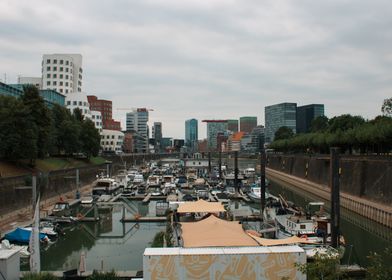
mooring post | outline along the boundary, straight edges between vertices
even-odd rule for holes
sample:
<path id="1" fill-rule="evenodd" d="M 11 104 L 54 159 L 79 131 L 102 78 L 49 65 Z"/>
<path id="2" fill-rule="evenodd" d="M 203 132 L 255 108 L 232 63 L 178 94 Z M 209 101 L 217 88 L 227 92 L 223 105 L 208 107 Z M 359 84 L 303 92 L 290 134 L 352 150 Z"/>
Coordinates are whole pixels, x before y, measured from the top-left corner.
<path id="1" fill-rule="evenodd" d="M 234 185 L 236 193 L 240 192 L 239 191 L 238 176 L 239 169 L 238 171 L 238 151 L 235 151 L 234 154 L 234 177 L 235 175 L 234 180 Z"/>
<path id="2" fill-rule="evenodd" d="M 266 157 L 264 148 L 261 148 L 260 151 L 260 192 L 261 196 L 260 213 L 261 219 L 263 222 L 263 214 L 265 207 L 265 194 L 266 190 L 265 179 L 265 173 L 266 161 Z"/>
<path id="3" fill-rule="evenodd" d="M 331 201 L 331 242 L 332 247 L 337 248 L 339 247 L 340 223 L 340 193 L 339 162 L 339 148 L 334 147 L 330 149 L 330 179 Z"/>

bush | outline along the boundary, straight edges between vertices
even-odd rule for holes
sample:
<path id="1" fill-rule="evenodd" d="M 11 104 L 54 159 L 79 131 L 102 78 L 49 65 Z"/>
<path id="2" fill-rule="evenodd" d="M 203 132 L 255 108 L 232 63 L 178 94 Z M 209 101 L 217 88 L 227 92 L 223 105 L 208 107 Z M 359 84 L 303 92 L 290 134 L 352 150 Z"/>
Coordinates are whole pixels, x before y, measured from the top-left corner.
<path id="1" fill-rule="evenodd" d="M 114 271 L 108 272 L 99 272 L 94 270 L 92 275 L 87 278 L 87 280 L 114 280 L 118 279 L 115 272 Z"/>

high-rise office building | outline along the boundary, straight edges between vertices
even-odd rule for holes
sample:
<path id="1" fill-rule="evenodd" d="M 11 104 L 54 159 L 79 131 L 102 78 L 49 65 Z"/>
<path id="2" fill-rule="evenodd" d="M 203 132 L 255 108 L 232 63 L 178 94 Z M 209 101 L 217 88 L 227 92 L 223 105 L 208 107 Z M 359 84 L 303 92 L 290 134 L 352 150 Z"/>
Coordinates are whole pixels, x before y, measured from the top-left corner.
<path id="1" fill-rule="evenodd" d="M 136 146 L 136 151 L 138 152 L 142 152 L 144 153 L 148 151 L 148 142 L 149 134 L 148 123 L 147 125 L 149 115 L 148 110 L 149 109 L 143 108 L 138 108 L 126 114 L 126 130 L 129 131 L 133 131 L 137 132 L 140 136 L 144 138 L 144 141 L 140 141 Z"/>
<path id="2" fill-rule="evenodd" d="M 82 92 L 82 80 L 83 76 L 82 61 L 82 56 L 79 54 L 44 54 L 42 62 L 42 89 L 52 89 L 58 92 L 65 94 L 72 92 Z"/>
<path id="3" fill-rule="evenodd" d="M 257 125 L 257 117 L 251 116 L 243 116 L 245 117 L 240 117 L 240 131 L 242 131 L 246 133 L 250 134 L 252 131 Z"/>
<path id="4" fill-rule="evenodd" d="M 160 122 L 154 122 L 152 129 L 152 137 L 154 140 L 155 150 L 156 152 L 161 150 L 162 144 L 162 123 Z"/>
<path id="5" fill-rule="evenodd" d="M 207 135 L 208 149 L 214 151 L 214 150 L 218 150 L 218 143 L 218 135 L 227 131 L 227 120 L 204 120 L 202 121 L 207 123 Z"/>
<path id="6" fill-rule="evenodd" d="M 324 116 L 324 105 L 322 104 L 308 104 L 310 105 L 306 105 L 297 107 L 296 118 L 296 127 L 297 133 L 306 133 L 310 131 L 311 123 L 314 119 L 320 116 Z"/>
<path id="7" fill-rule="evenodd" d="M 296 113 L 297 103 L 280 103 L 282 104 L 277 104 L 265 107 L 265 142 L 268 143 L 272 142 L 274 140 L 275 132 L 281 127 L 285 126 L 291 129 L 296 134 Z"/>
<path id="8" fill-rule="evenodd" d="M 240 130 L 237 129 L 239 128 L 238 125 L 238 120 L 234 119 L 231 119 L 227 120 L 227 129 L 232 132 L 235 133 L 236 133 Z"/>
<path id="9" fill-rule="evenodd" d="M 194 149 L 197 145 L 198 137 L 198 121 L 195 119 L 190 119 L 185 121 L 185 145 L 190 148 Z"/>

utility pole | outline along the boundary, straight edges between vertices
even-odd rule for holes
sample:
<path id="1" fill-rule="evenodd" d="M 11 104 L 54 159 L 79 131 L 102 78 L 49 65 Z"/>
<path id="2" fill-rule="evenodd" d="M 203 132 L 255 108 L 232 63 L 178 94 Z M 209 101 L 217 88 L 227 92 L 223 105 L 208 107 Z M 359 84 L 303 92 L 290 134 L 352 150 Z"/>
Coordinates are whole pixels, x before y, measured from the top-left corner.
<path id="1" fill-rule="evenodd" d="M 339 148 L 334 147 L 330 149 L 330 179 L 331 201 L 331 242 L 332 247 L 337 248 L 339 247 L 340 225 L 340 176 L 339 172 L 340 168 L 340 163 Z"/>
<path id="2" fill-rule="evenodd" d="M 34 217 L 35 210 L 37 198 L 37 180 L 36 175 L 33 175 L 32 178 L 32 216 Z"/>

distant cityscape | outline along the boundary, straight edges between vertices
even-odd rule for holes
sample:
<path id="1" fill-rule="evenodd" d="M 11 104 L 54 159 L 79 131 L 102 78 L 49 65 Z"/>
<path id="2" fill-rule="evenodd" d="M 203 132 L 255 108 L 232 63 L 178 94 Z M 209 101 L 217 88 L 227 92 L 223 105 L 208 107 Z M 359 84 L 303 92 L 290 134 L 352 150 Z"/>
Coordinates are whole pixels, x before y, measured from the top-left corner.
<path id="1" fill-rule="evenodd" d="M 163 153 L 178 152 L 187 153 L 217 151 L 227 152 L 236 151 L 253 153 L 258 151 L 263 145 L 273 142 L 276 131 L 283 126 L 290 128 L 295 133 L 309 133 L 312 120 L 320 116 L 324 116 L 325 110 L 323 104 L 311 104 L 299 106 L 295 103 L 283 103 L 266 106 L 264 110 L 265 118 L 265 125 L 259 124 L 256 116 L 243 116 L 238 119 L 206 119 L 200 121 L 206 123 L 207 139 L 199 139 L 199 119 L 193 119 L 185 120 L 184 139 L 175 139 L 164 135 L 164 122 L 154 122 L 150 130 L 149 121 L 150 108 L 120 108 L 116 110 L 123 110 L 126 117 L 126 127 L 121 127 L 121 122 L 113 119 L 113 106 L 111 100 L 101 99 L 95 95 L 87 94 L 82 90 L 83 80 L 82 55 L 78 54 L 44 54 L 42 58 L 42 77 L 19 77 L 17 84 L 0 83 L 0 95 L 19 97 L 23 95 L 23 85 L 32 84 L 38 88 L 41 96 L 49 108 L 55 104 L 66 107 L 72 112 L 76 107 L 81 110 L 85 118 L 91 119 L 101 136 L 101 152 L 106 153 Z"/>

